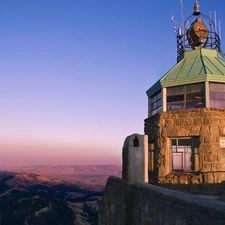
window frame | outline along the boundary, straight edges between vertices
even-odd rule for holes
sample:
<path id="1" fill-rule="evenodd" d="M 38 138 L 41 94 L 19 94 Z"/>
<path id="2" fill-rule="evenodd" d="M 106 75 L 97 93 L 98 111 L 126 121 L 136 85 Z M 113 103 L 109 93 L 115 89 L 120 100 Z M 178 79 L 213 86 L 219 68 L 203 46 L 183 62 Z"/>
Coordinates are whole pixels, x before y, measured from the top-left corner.
<path id="1" fill-rule="evenodd" d="M 225 98 L 223 98 L 224 96 L 221 98 L 213 96 L 211 95 L 218 93 L 216 94 L 220 94 L 225 95 L 225 84 L 224 83 L 216 82 L 209 82 L 209 100 L 210 108 L 225 108 Z M 218 85 L 216 84 L 223 86 L 224 86 L 223 88 L 219 88 L 213 87 L 213 84 Z"/>
<path id="2" fill-rule="evenodd" d="M 149 113 L 151 116 L 157 114 L 158 112 L 162 112 L 162 93 L 160 89 L 159 91 L 155 93 L 155 94 L 150 97 L 149 98 Z M 157 107 L 153 107 L 154 103 L 156 106 Z"/>
<path id="3" fill-rule="evenodd" d="M 176 138 L 171 138 L 171 168 L 172 172 L 193 172 L 194 170 L 194 141 L 192 137 L 180 137 Z M 175 169 L 174 162 L 174 158 L 175 158 L 174 154 L 179 154 L 177 153 L 181 153 L 182 157 L 182 168 L 180 169 Z M 191 145 L 189 146 L 181 146 L 179 149 L 179 140 L 189 140 L 191 141 Z M 187 169 L 187 157 L 187 153 L 190 153 L 190 169 Z M 175 145 L 176 150 L 175 152 L 173 151 L 174 147 L 173 143 L 174 139 L 176 142 L 176 147 Z M 186 147 L 190 147 L 190 152 L 185 152 Z M 183 152 L 178 150 L 183 148 L 181 147 L 185 147 Z"/>
<path id="4" fill-rule="evenodd" d="M 204 108 L 206 104 L 205 95 L 205 86 L 203 82 L 198 83 L 188 84 L 176 86 L 167 88 L 166 102 L 167 106 L 167 111 L 178 110 L 186 109 L 199 108 Z M 195 90 L 188 90 L 192 85 L 194 88 L 194 85 L 200 85 L 198 89 L 192 88 Z M 195 105 L 195 107 L 192 107 L 191 104 Z M 187 98 L 192 95 L 192 98 Z M 176 93 L 176 89 L 180 91 L 178 91 Z M 174 98 L 174 101 L 172 101 L 172 98 Z M 168 91 L 171 90 L 173 91 Z M 195 98 L 193 98 L 194 97 L 195 95 Z M 190 103 L 190 106 L 187 105 L 189 105 Z M 174 92 L 173 90 L 174 88 Z M 177 102 L 176 100 L 177 98 Z"/>

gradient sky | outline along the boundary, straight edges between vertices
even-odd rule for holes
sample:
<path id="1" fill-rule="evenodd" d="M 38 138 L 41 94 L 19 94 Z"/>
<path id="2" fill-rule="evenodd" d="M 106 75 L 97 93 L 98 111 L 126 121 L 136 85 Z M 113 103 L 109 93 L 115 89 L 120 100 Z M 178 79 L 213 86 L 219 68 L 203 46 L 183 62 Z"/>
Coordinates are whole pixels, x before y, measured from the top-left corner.
<path id="1" fill-rule="evenodd" d="M 162 1 L 140 0 L 0 0 L 0 107 L 0 167 L 42 164 L 48 165 L 61 164 L 114 164 L 121 165 L 122 148 L 125 137 L 133 133 L 144 134 L 144 120 L 147 116 L 147 101 L 146 90 L 172 67 L 176 64 L 176 39 L 172 29 L 176 24 L 171 23 L 171 16 L 175 15 L 175 20 L 181 21 L 179 0 Z M 222 50 L 225 51 L 225 46 L 223 36 L 225 20 L 224 5 L 224 0 L 204 1 L 199 1 L 201 12 L 208 15 L 209 8 L 217 13 L 217 21 L 221 19 L 222 39 Z M 193 12 L 194 1 L 183 0 L 185 19 Z"/>

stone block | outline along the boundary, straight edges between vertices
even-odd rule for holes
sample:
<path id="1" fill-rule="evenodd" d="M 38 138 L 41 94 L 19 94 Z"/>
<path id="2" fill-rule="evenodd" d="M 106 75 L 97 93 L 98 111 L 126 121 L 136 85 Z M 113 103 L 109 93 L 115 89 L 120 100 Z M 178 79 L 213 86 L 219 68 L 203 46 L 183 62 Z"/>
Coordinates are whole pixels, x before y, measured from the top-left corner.
<path id="1" fill-rule="evenodd" d="M 156 148 L 162 148 L 164 145 L 164 138 L 162 137 L 158 138 L 157 137 L 156 144 Z"/>
<path id="2" fill-rule="evenodd" d="M 206 153 L 208 154 L 204 154 L 204 161 L 207 162 L 217 162 L 217 154 L 212 154 Z"/>
<path id="3" fill-rule="evenodd" d="M 175 126 L 171 127 L 167 127 L 163 128 L 162 135 L 162 136 L 167 137 L 174 137 L 178 136 L 178 132 L 177 127 L 173 127 Z"/>
<path id="4" fill-rule="evenodd" d="M 203 125 L 200 130 L 200 135 L 210 135 L 211 133 L 210 134 L 210 129 L 209 125 Z"/>
<path id="5" fill-rule="evenodd" d="M 211 135 L 213 135 L 218 136 L 219 134 L 219 129 L 218 125 L 210 125 L 210 127 L 209 127 Z"/>
<path id="6" fill-rule="evenodd" d="M 225 136 L 225 125 L 220 125 L 218 128 L 219 132 L 219 136 L 223 136 L 221 137 Z"/>
<path id="7" fill-rule="evenodd" d="M 159 126 L 164 126 L 165 120 L 166 119 L 160 119 L 157 124 Z"/>
<path id="8" fill-rule="evenodd" d="M 223 181 L 222 176 L 222 174 L 220 173 L 214 173 L 215 184 L 216 183 L 221 183 Z"/>
<path id="9" fill-rule="evenodd" d="M 203 174 L 203 183 L 208 183 L 206 184 L 214 183 L 214 177 L 212 173 L 205 173 L 207 174 Z"/>
<path id="10" fill-rule="evenodd" d="M 188 126 L 181 126 L 177 127 L 177 137 L 181 137 L 188 136 L 190 131 L 190 127 Z M 173 137 L 175 137 L 174 135 Z"/>
<path id="11" fill-rule="evenodd" d="M 193 119 L 191 118 L 183 118 L 182 121 L 182 125 L 187 126 L 192 126 L 193 124 Z"/>
<path id="12" fill-rule="evenodd" d="M 178 126 L 182 125 L 182 119 L 175 119 L 174 124 L 174 125 Z"/>
<path id="13" fill-rule="evenodd" d="M 190 183 L 193 184 L 199 184 L 200 182 L 199 176 L 197 175 L 193 175 L 190 179 Z"/>
<path id="14" fill-rule="evenodd" d="M 194 117 L 193 120 L 193 125 L 196 126 L 204 124 L 203 123 L 203 118 L 198 118 Z"/>
<path id="15" fill-rule="evenodd" d="M 171 114 L 170 119 L 178 119 L 179 118 L 178 114 Z"/>
<path id="16" fill-rule="evenodd" d="M 220 118 L 206 117 L 208 118 L 204 118 L 204 124 L 209 125 L 219 125 L 220 123 Z"/>
<path id="17" fill-rule="evenodd" d="M 200 145 L 199 152 L 202 153 L 210 153 L 217 152 L 216 150 L 215 152 L 211 144 L 206 144 L 204 143 Z"/>
<path id="18" fill-rule="evenodd" d="M 225 126 L 225 116 L 222 118 L 220 118 L 220 125 L 221 125 Z"/>
<path id="19" fill-rule="evenodd" d="M 187 176 L 180 176 L 179 179 L 179 184 L 183 184 L 187 185 L 189 183 L 188 178 Z"/>
<path id="20" fill-rule="evenodd" d="M 171 115 L 171 111 L 166 111 L 168 112 L 164 112 L 160 114 L 160 119 L 169 119 Z"/>
<path id="21" fill-rule="evenodd" d="M 199 136 L 200 130 L 200 126 L 194 126 L 190 127 L 190 128 L 188 136 Z"/>
<path id="22" fill-rule="evenodd" d="M 221 153 L 220 143 L 219 145 L 218 140 L 217 143 L 213 143 L 210 145 L 213 153 Z M 217 139 L 217 137 L 215 138 Z"/>
<path id="23" fill-rule="evenodd" d="M 216 137 L 211 135 L 207 135 L 209 136 L 205 136 L 204 139 L 204 143 L 210 143 L 211 144 L 216 143 Z"/>
<path id="24" fill-rule="evenodd" d="M 202 111 L 201 113 L 201 117 L 205 118 L 209 117 L 213 117 L 214 118 L 219 117 L 219 112 L 213 111 Z"/>
<path id="25" fill-rule="evenodd" d="M 212 167 L 211 163 L 202 163 L 200 167 L 200 172 L 211 172 L 212 171 Z"/>
<path id="26" fill-rule="evenodd" d="M 174 120 L 172 119 L 166 119 L 164 125 L 165 127 L 169 127 L 174 125 Z"/>
<path id="27" fill-rule="evenodd" d="M 178 114 L 180 118 L 188 118 L 190 116 L 189 112 L 185 111 L 181 111 L 183 112 Z"/>
<path id="28" fill-rule="evenodd" d="M 191 111 L 190 113 L 190 117 L 195 118 L 200 118 L 200 112 L 195 112 Z"/>
<path id="29" fill-rule="evenodd" d="M 221 171 L 221 163 L 213 163 L 212 166 L 212 171 Z"/>

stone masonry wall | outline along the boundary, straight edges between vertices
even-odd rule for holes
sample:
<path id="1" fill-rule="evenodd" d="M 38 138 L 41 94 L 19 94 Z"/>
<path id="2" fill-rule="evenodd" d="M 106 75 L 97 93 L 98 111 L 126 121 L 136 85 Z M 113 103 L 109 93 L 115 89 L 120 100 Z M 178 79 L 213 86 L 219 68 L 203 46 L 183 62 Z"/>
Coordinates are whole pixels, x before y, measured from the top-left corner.
<path id="1" fill-rule="evenodd" d="M 218 109 L 205 108 L 201 109 L 183 110 L 162 112 L 150 117 L 145 120 L 145 134 L 148 135 L 149 142 L 154 143 L 154 149 L 156 154 L 155 163 L 155 170 L 152 177 L 150 177 L 150 181 L 154 182 L 153 177 L 160 184 L 165 184 L 171 188 L 180 189 L 184 187 L 193 191 L 211 191 L 220 189 L 214 185 L 219 184 L 225 179 L 225 172 L 225 149 L 221 148 L 220 144 L 221 138 L 225 137 L 225 109 Z M 172 162 L 171 139 L 179 137 L 199 137 L 199 146 L 196 150 L 194 165 L 194 169 L 193 173 L 188 174 L 172 172 Z M 176 186 L 180 184 L 180 188 Z"/>
<path id="2" fill-rule="evenodd" d="M 176 191 L 164 188 L 149 184 L 142 183 L 138 183 L 131 185 L 123 185 L 123 182 L 121 178 L 114 177 L 110 177 L 107 182 L 106 188 L 100 205 L 99 218 L 99 225 L 210 225 L 214 224 L 219 225 L 225 225 L 225 203 L 215 200 L 209 199 L 195 195 Z"/>

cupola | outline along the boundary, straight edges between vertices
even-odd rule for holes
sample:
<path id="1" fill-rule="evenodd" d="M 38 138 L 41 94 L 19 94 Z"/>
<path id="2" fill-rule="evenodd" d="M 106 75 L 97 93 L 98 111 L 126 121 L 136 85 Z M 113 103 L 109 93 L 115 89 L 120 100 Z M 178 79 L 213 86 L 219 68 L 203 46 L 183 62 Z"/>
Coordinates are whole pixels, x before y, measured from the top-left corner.
<path id="1" fill-rule="evenodd" d="M 149 117 L 159 112 L 166 111 L 199 108 L 225 108 L 225 62 L 222 57 L 224 56 L 220 48 L 220 36 L 216 25 L 213 21 L 211 17 L 201 14 L 199 4 L 196 0 L 194 4 L 194 11 L 185 21 L 181 23 L 178 29 L 174 28 L 176 34 L 177 44 L 177 64 L 172 68 L 151 87 L 147 90 L 148 102 L 148 115 Z"/>

